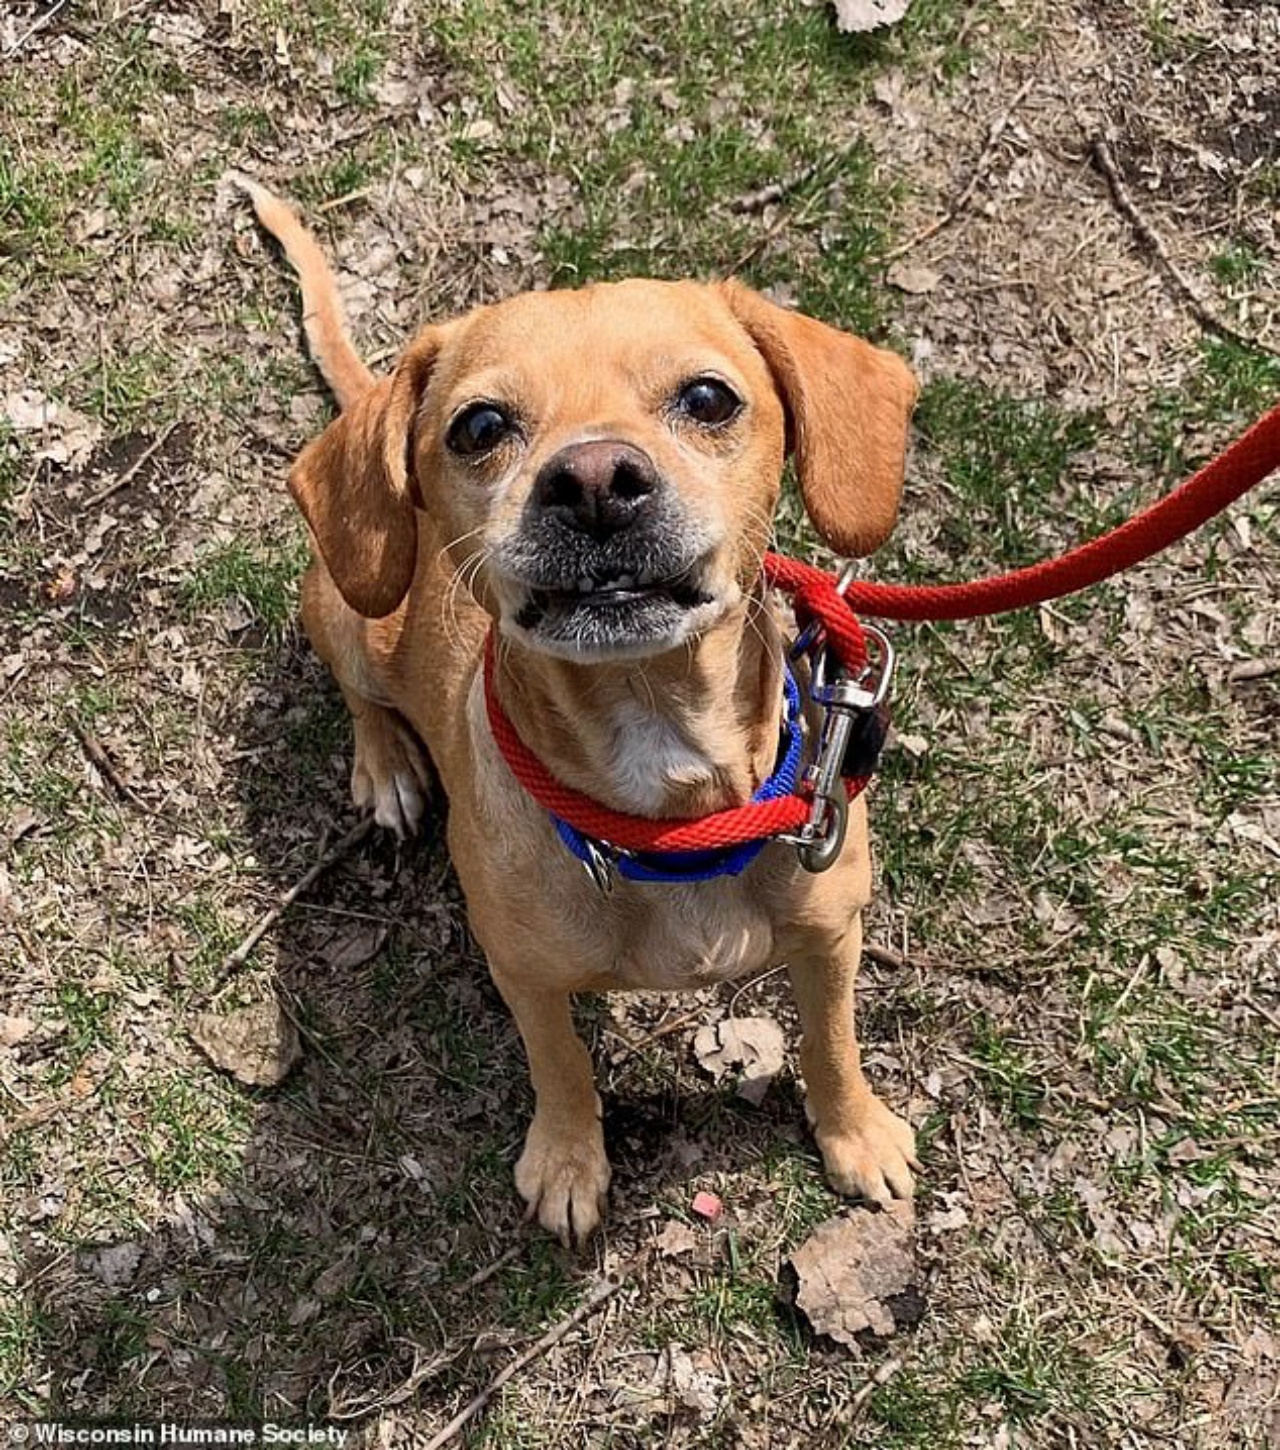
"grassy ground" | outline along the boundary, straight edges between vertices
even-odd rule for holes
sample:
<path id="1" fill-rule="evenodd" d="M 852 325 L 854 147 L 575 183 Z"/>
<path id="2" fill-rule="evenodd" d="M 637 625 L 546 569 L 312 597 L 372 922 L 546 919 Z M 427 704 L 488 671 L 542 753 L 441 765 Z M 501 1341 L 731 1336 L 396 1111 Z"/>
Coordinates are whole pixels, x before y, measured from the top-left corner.
<path id="1" fill-rule="evenodd" d="M 897 738 L 872 806 L 881 880 L 870 936 L 906 960 L 868 967 L 862 1030 L 876 1084 L 922 1131 L 919 1249 L 929 1267 L 925 1318 L 898 1341 L 852 1354 L 813 1338 L 776 1296 L 780 1260 L 839 1206 L 824 1187 L 791 1076 L 754 1109 L 698 1072 L 687 1027 L 653 1038 L 690 1005 L 648 998 L 587 1006 L 617 1171 L 609 1233 L 578 1259 L 521 1225 L 509 1176 L 529 1104 L 514 1033 L 477 957 L 436 831 L 409 848 L 371 839 L 287 914 L 223 996 L 234 1003 L 277 991 L 303 1033 L 303 1065 L 277 1091 L 242 1090 L 205 1063 L 186 1035 L 224 953 L 350 822 L 344 713 L 291 621 L 303 549 L 280 479 L 329 406 L 301 354 L 290 282 L 219 180 L 228 165 L 252 171 L 304 202 L 345 271 L 349 306 L 368 356 L 389 358 L 418 319 L 531 286 L 631 274 L 728 273 L 909 352 L 926 380 L 903 526 L 874 567 L 882 578 L 958 578 L 1048 554 L 1164 489 L 1280 395 L 1275 353 L 1202 335 L 1084 162 L 1083 134 L 1105 119 L 1131 190 L 1218 315 L 1276 345 L 1275 13 L 1265 6 L 1112 4 L 1013 4 L 917 0 L 904 26 L 869 39 L 838 36 L 824 6 L 379 0 L 133 5 L 70 6 L 0 69 L 0 981 L 0 1413 L 332 1417 L 381 1446 L 421 1444 L 514 1354 L 579 1301 L 600 1269 L 632 1264 L 629 1287 L 510 1384 L 470 1434 L 478 1445 L 1261 1446 L 1276 1443 L 1280 1349 L 1274 1336 L 1280 987 L 1280 786 L 1276 772 L 1280 539 L 1274 487 L 1165 557 L 1084 598 L 998 622 L 904 630 Z M 705 1010 L 791 1015 L 772 980 L 708 997 Z M 719 1192 L 728 1215 L 713 1231 L 690 1218 L 695 1188 Z M 18 41 L 42 7 L 18 3 L 0 21 L 0 46 Z M 670 1220 L 693 1224 L 693 1246 L 665 1253 L 658 1234 Z M 791 504 L 778 526 L 784 547 L 813 548 Z M 1112 83 L 1090 59 L 1104 34 Z M 782 201 L 751 199 L 784 178 Z"/>

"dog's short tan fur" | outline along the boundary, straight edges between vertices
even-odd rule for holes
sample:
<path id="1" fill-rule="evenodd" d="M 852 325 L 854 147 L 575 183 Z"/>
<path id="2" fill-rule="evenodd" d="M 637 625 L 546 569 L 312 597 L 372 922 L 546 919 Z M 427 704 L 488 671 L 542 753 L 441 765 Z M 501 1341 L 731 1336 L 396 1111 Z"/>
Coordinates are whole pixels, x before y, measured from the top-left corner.
<path id="1" fill-rule="evenodd" d="M 488 728 L 479 683 L 482 640 L 498 620 L 498 692 L 519 733 L 556 777 L 611 807 L 644 816 L 691 817 L 743 802 L 774 766 L 779 729 L 782 640 L 760 573 L 788 446 L 814 526 L 842 553 L 867 553 L 887 535 L 896 515 L 915 382 L 898 357 L 776 306 L 739 286 L 640 281 L 520 296 L 419 333 L 387 379 L 373 381 L 344 335 L 333 281 L 315 245 L 283 204 L 249 183 L 261 219 L 283 242 L 301 277 L 311 345 L 344 411 L 297 460 L 289 484 L 310 526 L 317 559 L 303 582 L 303 617 L 311 640 L 336 675 L 355 721 L 354 798 L 397 831 L 415 828 L 425 807 L 424 742 L 449 799 L 448 840 L 477 938 L 525 1043 L 537 1103 L 515 1179 L 532 1212 L 561 1239 L 587 1236 L 599 1221 L 610 1177 L 590 1059 L 571 1022 L 572 994 L 620 988 L 692 988 L 787 962 L 803 1025 L 800 1057 L 811 1120 L 833 1186 L 880 1202 L 912 1192 L 913 1133 L 873 1095 L 862 1074 L 854 1028 L 854 985 L 871 874 L 864 807 L 855 802 L 843 855 L 827 875 L 806 874 L 790 847 L 772 844 L 743 875 L 690 886 L 623 883 L 603 897 L 501 760 Z M 551 456 L 591 440 L 621 440 L 652 461 L 662 499 L 698 556 L 699 602 L 651 648 L 595 642 L 585 652 L 539 638 L 520 616 L 528 592 L 502 561 L 531 516 L 533 483 Z M 480 460 L 455 455 L 445 443 L 451 421 L 474 400 L 498 400 L 520 418 L 520 434 Z M 688 378 L 721 379 L 744 403 L 725 427 L 694 426 L 670 402 Z"/>

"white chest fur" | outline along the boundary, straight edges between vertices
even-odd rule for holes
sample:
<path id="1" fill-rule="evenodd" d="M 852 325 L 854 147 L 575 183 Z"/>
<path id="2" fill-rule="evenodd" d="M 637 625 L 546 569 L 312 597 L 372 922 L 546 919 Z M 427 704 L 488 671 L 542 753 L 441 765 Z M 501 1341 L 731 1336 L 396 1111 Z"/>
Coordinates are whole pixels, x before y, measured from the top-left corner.
<path id="1" fill-rule="evenodd" d="M 688 743 L 670 721 L 635 700 L 617 705 L 613 722 L 613 747 L 609 780 L 630 810 L 642 815 L 652 815 L 658 812 L 668 791 L 673 787 L 703 784 L 713 779 L 714 765 L 710 758 Z"/>

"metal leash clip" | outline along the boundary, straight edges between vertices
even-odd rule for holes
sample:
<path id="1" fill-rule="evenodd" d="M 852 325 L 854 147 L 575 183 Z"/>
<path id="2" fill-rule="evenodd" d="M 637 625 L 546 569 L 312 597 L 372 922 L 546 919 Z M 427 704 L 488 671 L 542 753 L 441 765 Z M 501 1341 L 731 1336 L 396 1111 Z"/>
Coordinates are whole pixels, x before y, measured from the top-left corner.
<path id="1" fill-rule="evenodd" d="M 810 697 L 823 710 L 821 731 L 815 757 L 804 773 L 804 783 L 814 794 L 810 820 L 796 834 L 778 838 L 796 846 L 802 867 L 815 874 L 826 870 L 835 862 L 843 846 L 847 827 L 848 797 L 844 784 L 846 759 L 857 728 L 882 708 L 887 696 L 896 660 L 894 649 L 886 634 L 873 625 L 862 625 L 869 648 L 867 663 L 856 678 L 834 660 L 820 629 L 809 626 L 801 637 L 811 660 Z M 842 590 L 852 576 L 847 569 L 841 581 Z"/>

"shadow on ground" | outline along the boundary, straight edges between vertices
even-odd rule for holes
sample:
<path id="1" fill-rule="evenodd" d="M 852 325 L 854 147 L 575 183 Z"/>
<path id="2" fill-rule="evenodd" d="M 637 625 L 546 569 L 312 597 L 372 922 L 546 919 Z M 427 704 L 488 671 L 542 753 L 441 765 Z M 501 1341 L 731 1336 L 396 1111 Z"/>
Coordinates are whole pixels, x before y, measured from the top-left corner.
<path id="1" fill-rule="evenodd" d="M 203 1075 L 195 1082 L 248 1103 L 252 1134 L 220 1191 L 189 1201 L 177 1193 L 168 1225 L 138 1239 L 26 1264 L 39 1330 L 55 1360 L 50 1409 L 66 1414 L 356 1420 L 397 1403 L 443 1406 L 488 1381 L 514 1344 L 564 1313 L 613 1247 L 636 1248 L 664 1195 L 687 1204 L 690 1179 L 802 1139 L 803 1113 L 795 1089 L 777 1089 L 758 1111 L 708 1087 L 655 1089 L 615 1061 L 605 1115 L 616 1170 L 611 1230 L 580 1256 L 566 1253 L 523 1219 L 510 1176 L 531 1105 L 519 1039 L 470 937 L 438 816 L 421 841 L 401 846 L 382 832 L 366 840 L 275 925 L 248 968 L 223 991 L 227 1003 L 274 992 L 301 1030 L 303 1059 L 281 1088 L 259 1092 Z M 304 645 L 288 641 L 243 692 L 233 785 L 241 805 L 250 878 L 265 903 L 299 878 L 326 834 L 338 837 L 353 820 L 346 785 L 350 746 L 340 698 Z M 611 1025 L 588 1005 L 584 1023 L 603 1057 Z M 190 1021 L 201 1002 L 194 990 L 178 1022 Z M 501 1271 L 477 1283 L 477 1274 L 502 1257 Z"/>

